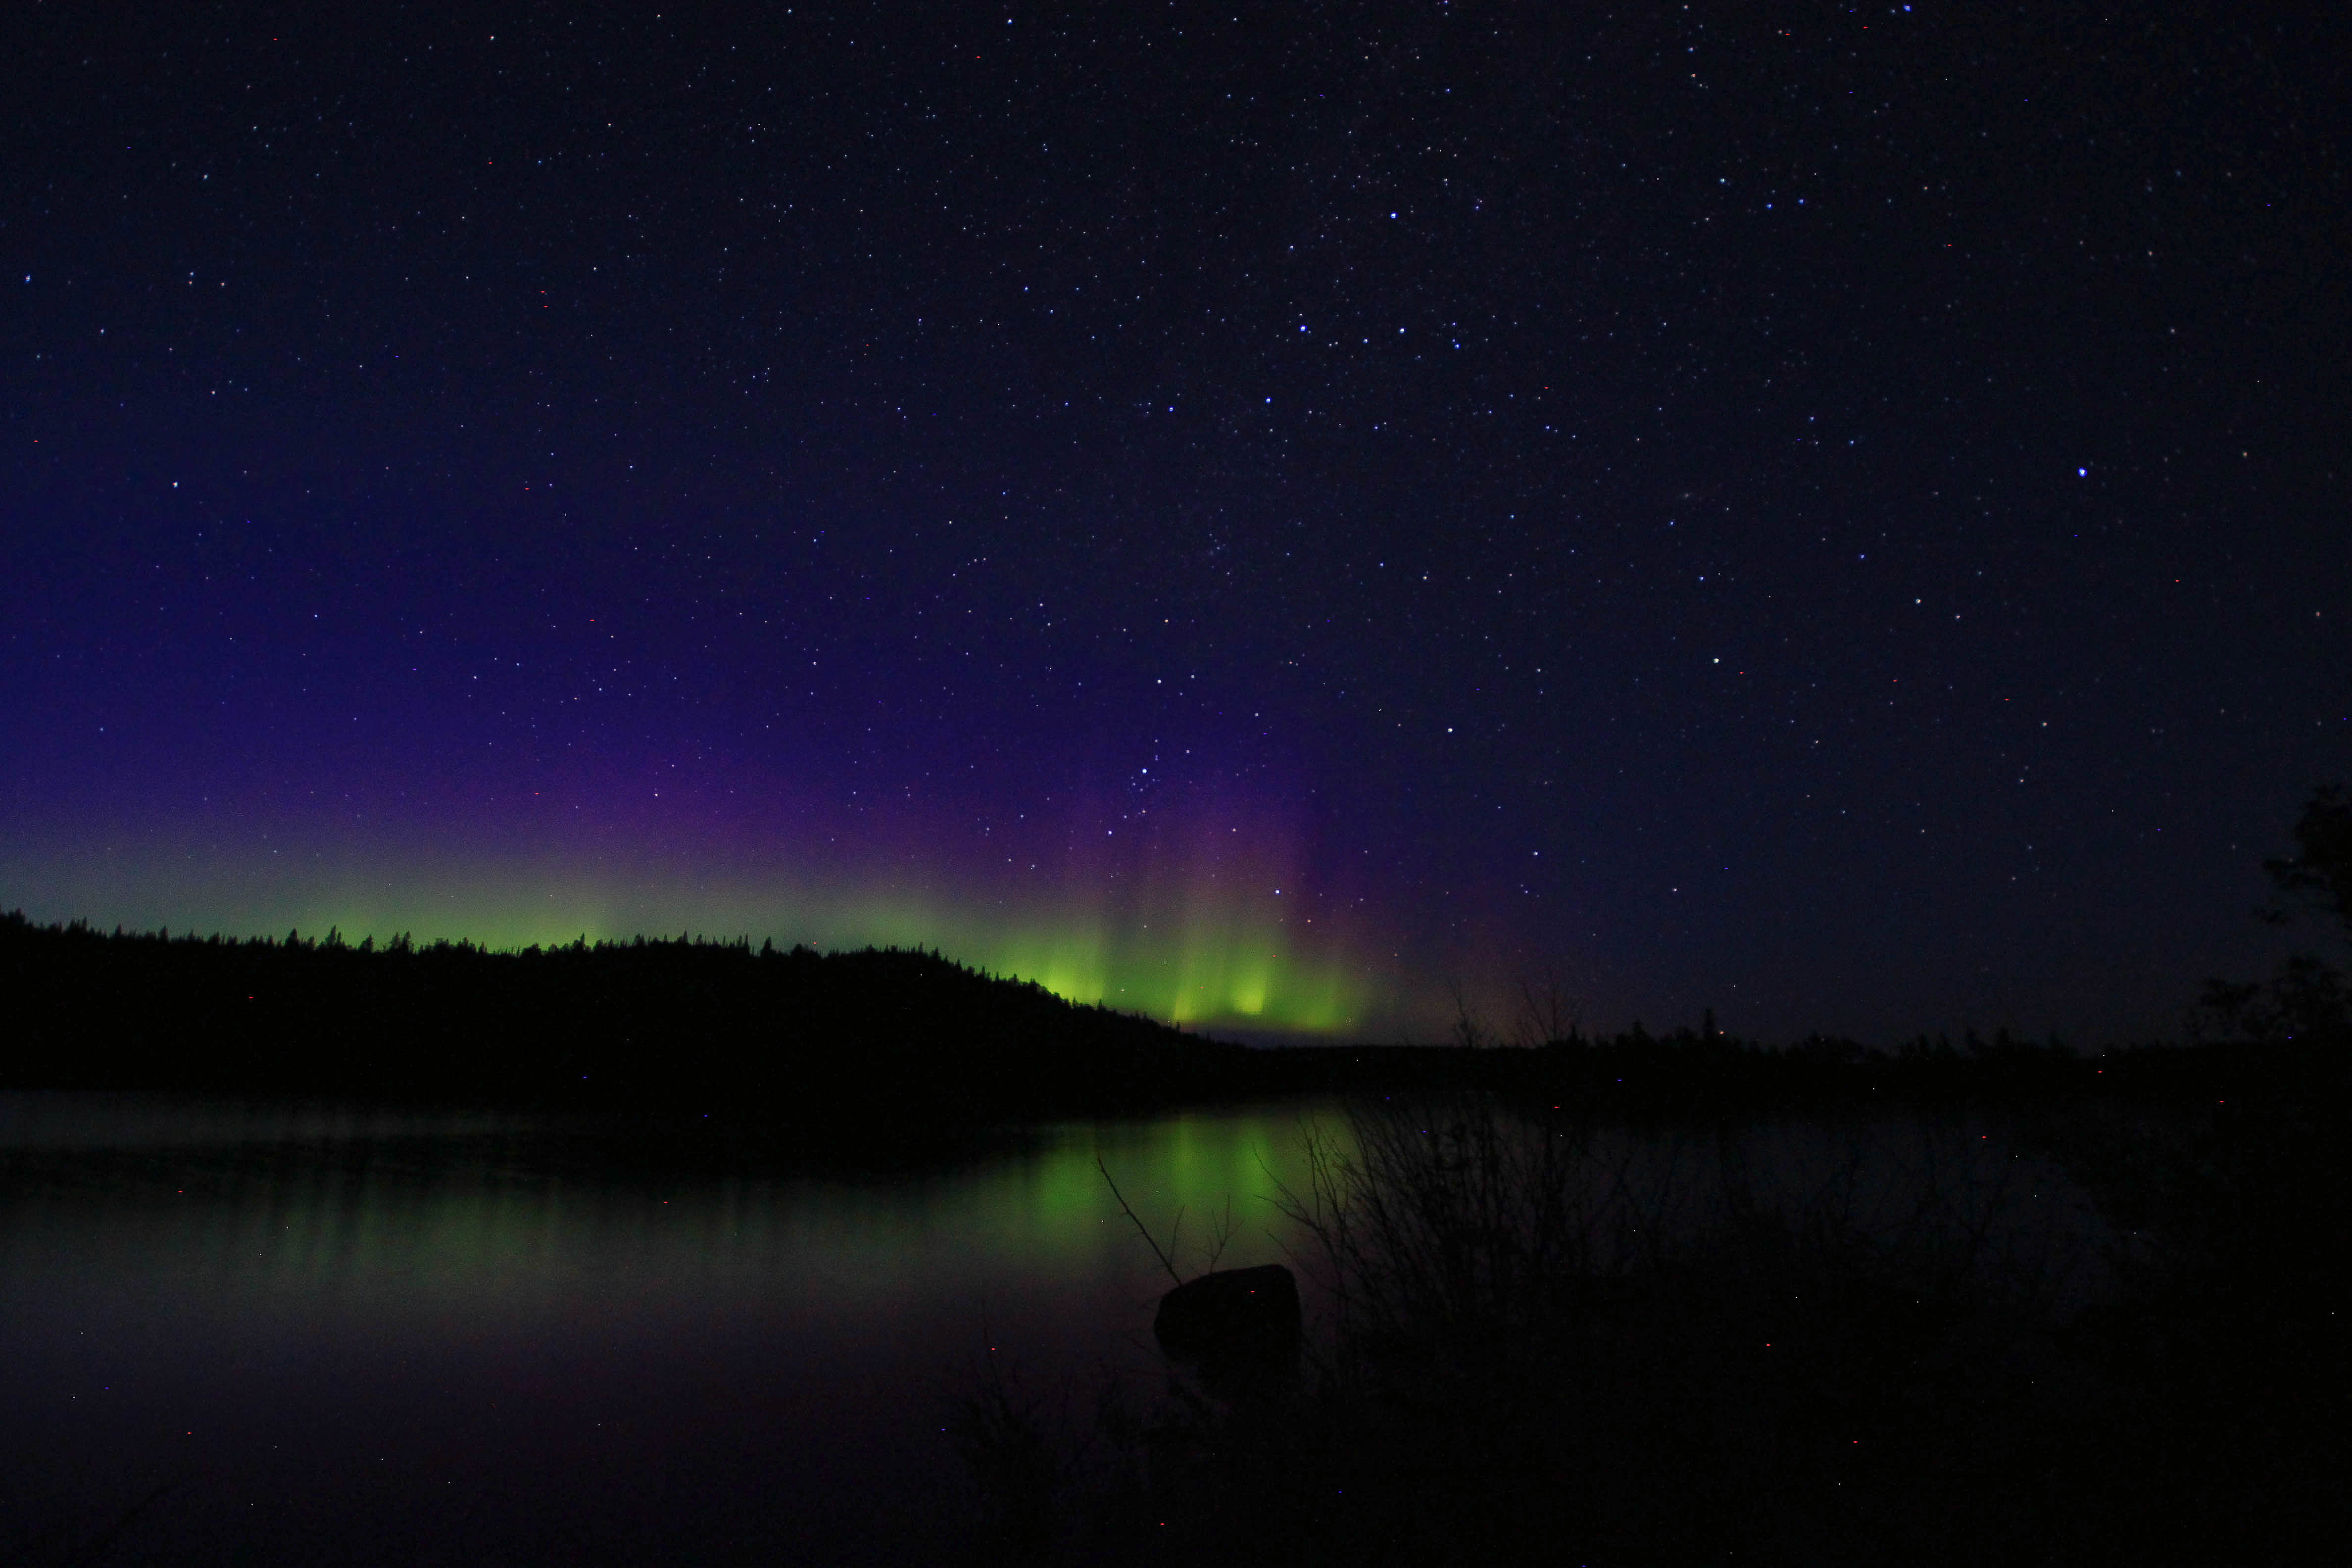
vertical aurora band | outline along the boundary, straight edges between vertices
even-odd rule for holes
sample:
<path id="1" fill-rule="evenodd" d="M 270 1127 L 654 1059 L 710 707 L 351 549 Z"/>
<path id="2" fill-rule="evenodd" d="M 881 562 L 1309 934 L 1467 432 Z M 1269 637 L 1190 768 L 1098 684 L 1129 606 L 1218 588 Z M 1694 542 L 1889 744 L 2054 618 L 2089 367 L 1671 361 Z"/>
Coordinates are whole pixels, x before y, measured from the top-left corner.
<path id="1" fill-rule="evenodd" d="M 72 863 L 0 861 L 11 884 L 45 889 L 32 918 L 243 935 L 340 931 L 350 941 L 408 932 L 419 941 L 467 939 L 498 948 L 683 933 L 835 949 L 877 945 L 923 948 L 998 975 L 1030 981 L 1074 1002 L 1103 1005 L 1190 1026 L 1325 1035 L 1358 1029 L 1391 1014 L 1397 978 L 1382 963 L 1389 943 L 1368 942 L 1353 900 L 1322 896 L 1238 857 L 1138 868 L 1066 864 L 1047 887 L 953 873 L 894 856 L 883 865 L 797 868 L 772 855 L 717 868 L 702 856 L 645 857 L 568 851 L 385 854 L 377 847 L 289 857 L 195 856 L 156 843 Z"/>

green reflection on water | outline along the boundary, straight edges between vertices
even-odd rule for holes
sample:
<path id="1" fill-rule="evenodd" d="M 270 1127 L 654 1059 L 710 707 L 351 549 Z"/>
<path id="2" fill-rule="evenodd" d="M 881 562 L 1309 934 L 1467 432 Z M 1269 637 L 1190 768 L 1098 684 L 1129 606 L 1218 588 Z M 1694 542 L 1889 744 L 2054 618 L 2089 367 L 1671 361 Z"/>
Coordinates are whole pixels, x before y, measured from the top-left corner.
<path id="1" fill-rule="evenodd" d="M 885 1179 L 624 1180 L 533 1164 L 530 1137 L 465 1131 L 341 1140 L 260 1113 L 240 1142 L 233 1113 L 209 1112 L 207 1142 L 173 1147 L 169 1116 L 134 1129 L 145 1148 L 46 1149 L 43 1188 L 0 1199 L 0 1299 L 19 1293 L 58 1268 L 95 1269 L 132 1289 L 169 1295 L 173 1311 L 264 1315 L 328 1311 L 462 1325 L 589 1310 L 604 1317 L 673 1317 L 683 1311 L 761 1310 L 817 1317 L 861 1315 L 983 1295 L 1046 1292 L 1082 1281 L 1118 1282 L 1131 1299 L 1149 1293 L 1159 1267 L 1104 1184 L 1098 1158 L 1163 1247 L 1183 1215 L 1179 1262 L 1188 1274 L 1202 1267 L 1213 1217 L 1231 1210 L 1232 1232 L 1221 1266 L 1284 1260 L 1297 1238 L 1277 1207 L 1284 1188 L 1307 1190 L 1306 1130 L 1345 1144 L 1345 1120 L 1329 1105 L 1282 1105 L 1046 1128 L 1029 1148 L 944 1173 Z M 26 1142 L 0 1105 L 0 1157 L 24 1162 Z"/>

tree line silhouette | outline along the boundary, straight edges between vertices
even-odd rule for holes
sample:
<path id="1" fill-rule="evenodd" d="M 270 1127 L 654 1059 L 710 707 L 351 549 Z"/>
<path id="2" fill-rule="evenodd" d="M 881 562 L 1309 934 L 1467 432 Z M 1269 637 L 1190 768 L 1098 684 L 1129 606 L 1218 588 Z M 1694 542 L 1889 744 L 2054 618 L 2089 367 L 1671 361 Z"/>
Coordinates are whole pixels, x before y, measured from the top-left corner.
<path id="1" fill-rule="evenodd" d="M 2265 1083 L 2341 1099 L 2352 1034 L 2352 990 L 2334 965 L 2305 952 L 2264 983 L 2211 982 L 2188 1020 L 2189 1041 L 2083 1053 L 2056 1039 L 1916 1037 L 1890 1052 L 1829 1036 L 1771 1047 L 1717 1028 L 1711 1011 L 1696 1029 L 1586 1034 L 1558 985 L 1531 985 L 1507 1037 L 1462 1005 L 1449 1047 L 1332 1045 L 1254 1050 L 973 970 L 929 951 L 889 948 L 835 952 L 681 936 L 496 951 L 466 941 L 348 942 L 339 934 L 241 939 L 36 924 L 20 911 L 0 915 L 0 979 L 9 1026 L 0 1042 L 0 1087 L 331 1093 L 626 1107 L 730 1107 L 962 1121 L 1296 1093 L 1486 1089 L 1538 1101 L 1667 1112 L 1797 1101 L 2067 1100 L 2083 1095 L 2194 1097 Z M 2329 918 L 2352 940 L 2352 794 L 2328 785 L 2315 791 L 2295 827 L 2296 855 L 2265 863 L 2282 896 Z"/>
<path id="2" fill-rule="evenodd" d="M 1072 1004 L 1033 984 L 991 976 L 922 950 L 877 949 L 836 952 L 681 937 L 495 951 L 467 942 L 349 943 L 341 936 L 239 939 L 97 931 L 83 923 L 40 925 L 18 912 L 0 915 L 0 977 L 11 1021 L 0 1056 L 0 1087 L 348 1094 L 568 1106 L 848 1111 L 918 1119 L 1060 1109 L 1112 1110 L 1213 1091 L 1229 1081 L 1244 1049 L 1107 1008 Z"/>
<path id="3" fill-rule="evenodd" d="M 1487 1090 L 1525 1100 L 1663 1114 L 1783 1105 L 1934 1103 L 1981 1100 L 2052 1104 L 2090 1097 L 2192 1098 L 2282 1077 L 2306 1081 L 2315 1058 L 2341 1056 L 2344 993 L 2333 969 L 2305 956 L 2265 985 L 2213 984 L 2190 1021 L 2195 1039 L 2081 1052 L 2057 1038 L 1916 1037 L 1890 1051 L 1819 1034 L 1783 1047 L 1745 1039 L 1715 1026 L 1589 1034 L 1553 1009 L 1553 1028 L 1515 1027 L 1510 1042 L 1470 1018 L 1447 1046 L 1318 1044 L 1255 1050 L 968 968 L 930 951 L 889 948 L 832 952 L 681 936 L 498 951 L 466 941 L 348 942 L 336 931 L 271 939 L 98 931 L 83 921 L 46 925 L 0 913 L 0 973 L 12 1025 L 0 1047 L 0 1088 L 331 1094 L 558 1106 L 733 1110 L 956 1122 L 1291 1095 Z"/>

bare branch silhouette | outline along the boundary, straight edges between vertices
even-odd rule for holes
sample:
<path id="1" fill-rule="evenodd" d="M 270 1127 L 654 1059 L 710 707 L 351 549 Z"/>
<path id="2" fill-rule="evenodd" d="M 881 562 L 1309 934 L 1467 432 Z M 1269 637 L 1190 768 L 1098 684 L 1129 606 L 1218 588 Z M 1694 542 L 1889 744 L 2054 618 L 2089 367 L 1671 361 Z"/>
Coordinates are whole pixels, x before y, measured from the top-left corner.
<path id="1" fill-rule="evenodd" d="M 1184 1283 L 1172 1260 L 1170 1252 L 1162 1250 L 1150 1231 L 1123 1196 L 1099 1152 L 1097 1159 L 1097 1169 L 1128 1220 L 1133 1225 L 1173 1281 L 1180 1285 Z M 1171 1234 L 1171 1248 L 1175 1247 L 1181 1229 L 1182 1210 L 1180 1206 Z"/>

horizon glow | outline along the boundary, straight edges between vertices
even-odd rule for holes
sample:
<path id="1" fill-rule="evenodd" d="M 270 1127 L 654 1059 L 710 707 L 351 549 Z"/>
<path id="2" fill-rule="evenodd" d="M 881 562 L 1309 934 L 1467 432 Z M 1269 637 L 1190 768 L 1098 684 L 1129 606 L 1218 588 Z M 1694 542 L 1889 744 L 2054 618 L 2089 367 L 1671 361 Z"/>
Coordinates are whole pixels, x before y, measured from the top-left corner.
<path id="1" fill-rule="evenodd" d="M 2352 553 L 2343 551 L 2339 301 L 2333 144 L 2268 83 L 2153 188 L 2136 134 L 2082 140 L 2032 57 L 1980 61 L 1960 36 L 1906 25 L 1856 42 L 1913 89 L 1859 121 L 1787 121 L 1789 93 L 1851 105 L 1850 55 L 1664 80 L 1641 62 L 1684 56 L 1679 12 L 1618 28 L 1519 95 L 1439 90 L 1559 54 L 1553 7 L 1333 80 L 1328 106 L 1382 174 L 1379 210 L 1359 209 L 1310 123 L 1252 124 L 1334 46 L 1325 29 L 1171 68 L 1165 29 L 1014 27 L 977 51 L 924 23 L 882 49 L 855 28 L 704 26 L 650 13 L 534 34 L 533 71 L 496 77 L 493 121 L 401 108 L 479 100 L 512 39 L 457 50 L 410 12 L 320 11 L 313 43 L 257 44 L 197 7 L 148 7 L 152 46 L 92 57 L 74 7 L 27 7 L 22 185 L 47 194 L 10 228 L 0 656 L 0 902 L 107 923 L 429 931 L 500 943 L 685 929 L 833 943 L 915 942 L 1056 989 L 1208 1026 L 1446 1037 L 1455 994 L 1507 1037 L 1529 982 L 1560 980 L 1588 1030 L 1719 1022 L 1759 1037 L 1899 1040 L 1975 1026 L 2117 1041 L 2170 1035 L 2202 976 L 2266 973 L 2305 938 L 2248 919 L 2306 792 L 2348 767 Z M 1454 157 L 1550 117 L 1580 126 L 1573 154 L 1471 189 Z M 2063 179 L 1953 154 L 1990 100 L 2066 157 Z M 2209 94 L 2190 65 L 2084 45 L 2087 92 Z M 2227 149 L 2231 123 L 2283 128 L 2259 180 Z M 2199 331 L 2252 257 L 2271 258 L 2226 331 Z M 2152 201 L 2200 220 L 2144 255 Z"/>
<path id="2" fill-rule="evenodd" d="M 5 902 L 42 921 L 84 919 L 96 926 L 225 936 L 342 935 L 345 940 L 467 940 L 497 950 L 680 934 L 841 951 L 869 946 L 925 949 L 992 975 L 1034 982 L 1068 1001 L 1133 1012 L 1183 1026 L 1328 1036 L 1387 1025 L 1396 1015 L 1400 975 L 1370 958 L 1360 922 L 1301 887 L 1224 865 L 1187 865 L 1139 879 L 1097 868 L 1087 877 L 1066 869 L 1052 888 L 997 886 L 968 873 L 912 876 L 902 867 L 807 872 L 776 865 L 719 867 L 703 858 L 593 857 L 569 852 L 458 857 L 319 850 L 236 866 L 152 844 L 67 863 L 0 860 Z"/>

